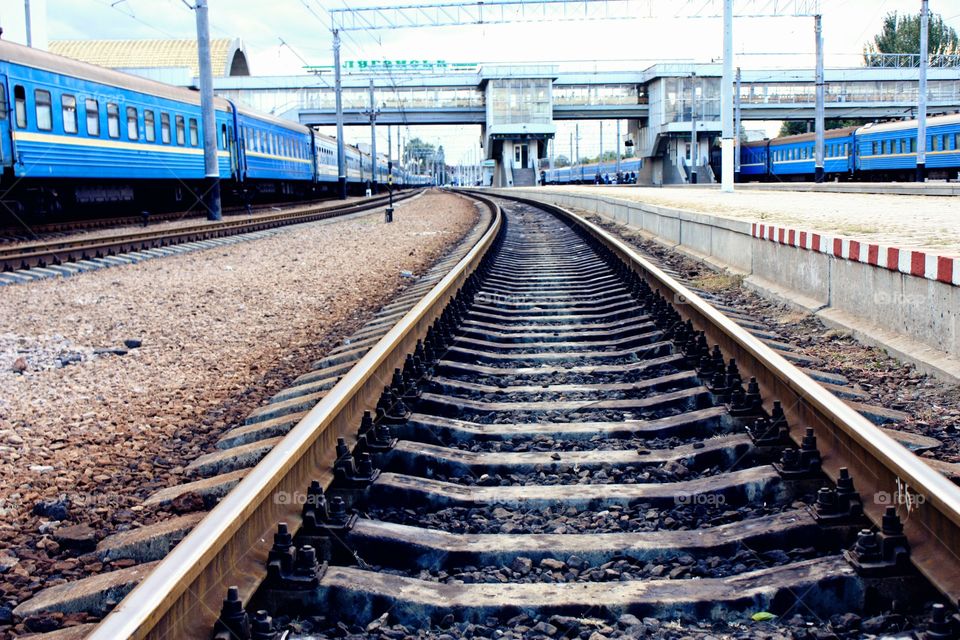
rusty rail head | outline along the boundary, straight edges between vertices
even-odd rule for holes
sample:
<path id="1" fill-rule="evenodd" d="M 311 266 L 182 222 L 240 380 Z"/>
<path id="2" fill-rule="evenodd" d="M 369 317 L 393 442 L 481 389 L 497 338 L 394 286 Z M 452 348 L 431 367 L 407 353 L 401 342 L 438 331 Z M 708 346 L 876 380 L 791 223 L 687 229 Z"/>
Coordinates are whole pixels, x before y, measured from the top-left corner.
<path id="1" fill-rule="evenodd" d="M 491 224 L 478 242 L 458 264 L 379 341 L 273 449 L 88 636 L 88 640 L 154 639 L 179 640 L 208 638 L 228 585 L 239 584 L 244 598 L 250 597 L 265 574 L 264 563 L 277 522 L 286 521 L 294 531 L 299 525 L 299 505 L 294 497 L 305 493 L 310 481 L 318 478 L 325 486 L 330 483 L 337 436 L 354 443 L 361 414 L 374 406 L 384 386 L 389 385 L 394 367 L 402 367 L 405 355 L 411 351 L 479 263 L 503 226 L 500 209 L 487 198 L 478 198 L 491 210 Z"/>
<path id="2" fill-rule="evenodd" d="M 770 348 L 639 254 L 636 250 L 588 220 L 561 207 L 532 199 L 497 195 L 547 209 L 578 225 L 613 251 L 652 287 L 673 304 L 684 320 L 691 320 L 697 330 L 704 331 L 710 344 L 719 344 L 726 358 L 736 358 L 741 371 L 757 378 L 768 411 L 774 400 L 780 400 L 790 422 L 792 437 L 799 439 L 805 427 L 813 428 L 823 457 L 823 471 L 835 480 L 841 467 L 848 467 L 863 500 L 865 514 L 879 527 L 885 507 L 895 506 L 911 545 L 911 557 L 914 564 L 936 588 L 954 603 L 960 601 L 960 488 L 908 450 Z"/>

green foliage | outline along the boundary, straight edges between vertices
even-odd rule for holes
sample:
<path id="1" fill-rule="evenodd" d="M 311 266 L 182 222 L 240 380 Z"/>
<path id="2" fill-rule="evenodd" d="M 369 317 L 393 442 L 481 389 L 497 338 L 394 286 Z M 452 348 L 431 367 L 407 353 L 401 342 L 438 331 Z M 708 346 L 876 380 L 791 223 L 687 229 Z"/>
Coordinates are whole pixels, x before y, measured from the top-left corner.
<path id="1" fill-rule="evenodd" d="M 809 132 L 814 132 L 814 126 L 813 121 L 797 120 L 791 121 L 783 121 L 780 129 L 778 133 L 778 137 L 801 134 L 808 132 L 807 126 L 809 121 Z M 862 119 L 825 119 L 825 130 L 836 129 L 851 126 L 862 126 L 871 120 Z"/>
<path id="2" fill-rule="evenodd" d="M 559 155 L 554 159 L 555 167 L 557 168 L 566 167 L 570 165 L 570 161 L 568 157 L 564 155 Z"/>
<path id="3" fill-rule="evenodd" d="M 407 161 L 413 160 L 417 162 L 420 167 L 425 166 L 426 162 L 434 157 L 435 151 L 435 147 L 430 143 L 423 141 L 419 138 L 412 138 L 405 143 L 405 155 Z"/>
<path id="4" fill-rule="evenodd" d="M 864 61 L 867 66 L 879 66 L 880 62 L 871 56 L 871 54 L 886 53 L 918 54 L 920 50 L 920 14 L 899 16 L 896 11 L 886 14 L 881 31 L 874 37 L 872 42 L 864 45 Z M 928 49 L 930 57 L 942 54 L 960 54 L 960 41 L 956 30 L 946 25 L 940 15 L 931 13 L 929 18 Z"/>
<path id="5" fill-rule="evenodd" d="M 615 162 L 617 158 L 617 155 L 615 151 L 606 151 L 602 154 L 603 162 Z M 589 157 L 582 157 L 579 162 L 579 164 L 587 164 L 596 163 L 600 160 L 600 156 L 593 156 Z M 621 159 L 626 156 L 621 155 Z"/>
<path id="6" fill-rule="evenodd" d="M 789 121 L 783 121 L 780 129 L 778 133 L 778 137 L 781 137 L 800 134 L 807 132 L 807 121 L 791 120 Z"/>

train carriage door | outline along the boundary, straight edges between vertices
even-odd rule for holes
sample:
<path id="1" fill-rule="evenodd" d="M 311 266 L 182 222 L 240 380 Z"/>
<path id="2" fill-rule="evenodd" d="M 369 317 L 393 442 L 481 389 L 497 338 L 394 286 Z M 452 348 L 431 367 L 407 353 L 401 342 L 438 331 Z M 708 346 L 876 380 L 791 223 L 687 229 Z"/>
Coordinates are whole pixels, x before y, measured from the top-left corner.
<path id="1" fill-rule="evenodd" d="M 0 73 L 0 166 L 6 166 L 8 158 L 12 158 L 11 145 L 10 103 L 6 76 Z"/>

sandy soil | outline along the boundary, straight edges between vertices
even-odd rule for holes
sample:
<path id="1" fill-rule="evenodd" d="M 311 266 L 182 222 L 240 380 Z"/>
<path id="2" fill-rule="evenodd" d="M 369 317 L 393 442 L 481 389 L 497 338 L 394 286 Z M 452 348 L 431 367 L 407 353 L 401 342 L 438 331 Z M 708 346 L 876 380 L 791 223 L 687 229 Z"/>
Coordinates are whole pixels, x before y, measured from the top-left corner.
<path id="1" fill-rule="evenodd" d="M 948 196 L 943 197 L 777 191 L 736 191 L 732 193 L 721 193 L 718 188 L 667 188 L 641 187 L 547 186 L 544 191 L 588 193 L 717 215 L 721 217 L 769 223 L 836 234 L 899 247 L 921 249 L 944 255 L 960 255 L 960 198 Z"/>
<path id="2" fill-rule="evenodd" d="M 219 433 L 233 426 L 361 324 L 394 293 L 413 280 L 400 272 L 422 273 L 468 231 L 478 219 L 473 204 L 455 195 L 433 192 L 398 206 L 393 225 L 384 225 L 381 211 L 351 220 L 299 226 L 269 238 L 132 265 L 0 289 L 0 566 L 0 583 L 0 610 L 22 601 L 39 589 L 103 568 L 89 558 L 69 559 L 51 536 L 59 526 L 88 523 L 99 538 L 120 528 L 147 523 L 139 502 L 158 488 L 178 483 L 184 463 L 209 450 Z M 34 515 L 36 504 L 65 497 L 66 514 Z M 103 348 L 127 350 L 123 355 L 96 353 Z M 135 348 L 124 347 L 127 339 L 143 342 Z"/>

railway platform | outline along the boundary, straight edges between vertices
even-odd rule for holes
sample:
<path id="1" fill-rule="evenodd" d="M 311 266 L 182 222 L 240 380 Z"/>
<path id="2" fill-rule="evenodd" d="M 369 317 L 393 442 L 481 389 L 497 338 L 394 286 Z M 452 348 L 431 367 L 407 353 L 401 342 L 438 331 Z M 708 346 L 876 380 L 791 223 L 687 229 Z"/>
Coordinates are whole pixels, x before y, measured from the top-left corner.
<path id="1" fill-rule="evenodd" d="M 825 323 L 849 331 L 866 343 L 880 345 L 893 355 L 915 364 L 922 370 L 948 380 L 960 380 L 960 324 L 957 317 L 960 302 L 960 227 L 957 223 L 958 198 L 870 193 L 813 193 L 751 189 L 723 195 L 717 188 L 674 188 L 581 186 L 510 190 L 511 195 L 524 195 L 570 208 L 597 213 L 650 235 L 655 239 L 714 266 L 742 276 L 746 285 L 820 317 Z"/>

